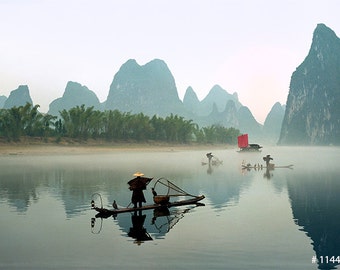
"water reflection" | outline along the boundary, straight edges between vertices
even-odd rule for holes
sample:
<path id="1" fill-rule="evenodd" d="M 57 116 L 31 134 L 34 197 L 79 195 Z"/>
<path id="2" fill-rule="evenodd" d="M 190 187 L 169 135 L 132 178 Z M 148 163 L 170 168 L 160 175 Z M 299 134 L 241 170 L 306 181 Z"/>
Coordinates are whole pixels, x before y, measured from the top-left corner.
<path id="1" fill-rule="evenodd" d="M 151 153 L 87 156 L 62 156 L 59 161 L 54 157 L 0 157 L 0 211 L 3 217 L 2 224 L 1 243 L 11 243 L 0 247 L 0 268 L 14 269 L 27 263 L 29 269 L 44 269 L 51 267 L 58 269 L 68 269 L 77 264 L 85 266 L 99 264 L 104 267 L 133 269 L 137 267 L 148 268 L 146 257 L 155 261 L 155 266 L 168 264 L 180 269 L 191 269 L 196 261 L 199 269 L 223 269 L 227 264 L 233 269 L 329 269 L 339 269 L 339 263 L 311 265 L 311 258 L 314 254 L 325 259 L 340 255 L 339 239 L 340 225 L 340 183 L 337 163 L 340 157 L 339 150 L 317 148 L 318 156 L 327 163 L 321 165 L 307 157 L 315 157 L 315 149 L 299 151 L 287 148 L 276 148 L 269 152 L 279 159 L 281 164 L 294 164 L 294 170 L 276 168 L 268 173 L 265 169 L 239 169 L 243 158 L 256 165 L 263 155 L 241 154 L 222 150 L 217 153 L 224 162 L 221 166 L 201 165 L 201 158 L 206 156 L 206 151 Z M 205 194 L 206 207 L 198 209 L 194 207 L 179 207 L 163 212 L 150 210 L 142 212 L 119 214 L 115 220 L 111 217 L 95 217 L 89 205 L 93 193 L 100 192 L 103 196 L 104 208 L 115 200 L 120 205 L 127 206 L 132 199 L 127 183 L 133 173 L 138 170 L 156 178 L 166 176 L 179 186 L 193 194 Z M 151 252 L 136 253 L 130 256 L 136 247 L 130 243 L 142 243 L 143 249 Z M 152 194 L 149 187 L 145 193 L 147 203 L 152 203 Z M 166 238 L 159 250 L 157 240 Z M 89 221 L 93 216 L 91 228 L 94 235 L 89 232 Z M 88 254 L 94 243 L 98 248 Z M 112 233 L 116 238 L 113 246 Z"/>
<path id="2" fill-rule="evenodd" d="M 133 215 L 131 215 L 132 228 L 131 226 L 127 235 L 135 240 L 134 243 L 138 244 L 139 245 L 144 242 L 147 241 L 153 240 L 149 233 L 147 231 L 144 227 L 144 224 L 146 216 L 145 213 L 143 216 L 141 211 L 139 211 L 137 215 L 136 211 Z"/>
<path id="3" fill-rule="evenodd" d="M 213 172 L 215 166 L 216 168 L 223 164 L 223 160 L 222 160 L 215 155 L 212 154 L 212 152 L 208 152 L 210 153 L 206 153 L 206 158 L 202 159 L 201 164 L 203 166 L 208 166 L 207 170 L 207 174 L 211 175 Z"/>
<path id="4" fill-rule="evenodd" d="M 170 209 L 166 207 L 152 210 L 136 211 L 129 213 L 124 213 L 116 215 L 104 215 L 100 213 L 95 215 L 95 217 L 91 218 L 91 232 L 95 234 L 101 233 L 104 220 L 108 220 L 111 216 L 114 222 L 119 226 L 121 231 L 123 231 L 125 236 L 133 239 L 133 243 L 140 245 L 147 241 L 151 241 L 155 239 L 164 239 L 166 234 L 170 232 L 170 231 L 187 213 L 195 208 L 204 205 L 202 204 L 195 205 L 179 208 Z"/>
<path id="5" fill-rule="evenodd" d="M 12 173 L 1 177 L 0 186 L 0 190 L 1 200 L 6 201 L 8 205 L 14 208 L 16 212 L 19 212 L 25 214 L 31 205 L 38 202 L 42 194 L 48 194 L 52 197 L 56 198 L 61 201 L 65 209 L 65 212 L 68 218 L 81 214 L 87 208 L 84 204 L 84 200 L 88 198 L 94 191 L 98 189 L 97 185 L 102 184 L 110 176 L 98 178 L 98 175 L 101 175 L 106 172 L 100 171 L 87 171 L 75 169 L 71 170 L 56 168 L 50 171 L 46 171 L 45 169 L 36 169 L 21 167 L 15 169 Z M 91 183 L 93 179 L 99 179 L 96 184 Z M 109 188 L 111 187 L 114 191 L 112 184 L 108 184 Z"/>
<path id="6" fill-rule="evenodd" d="M 241 179 L 233 169 L 226 172 L 227 167 L 222 165 L 221 159 L 214 159 L 208 167 L 209 178 L 194 169 L 200 169 L 200 153 L 196 153 L 195 158 L 187 158 L 191 154 L 173 153 L 174 158 L 165 153 L 166 158 L 158 158 L 157 163 L 145 161 L 142 166 L 136 162 L 132 162 L 136 159 L 141 160 L 139 156 L 127 157 L 125 164 L 119 163 L 126 159 L 120 159 L 113 164 L 110 160 L 117 160 L 113 157 L 103 155 L 95 158 L 79 156 L 53 157 L 18 157 L 4 158 L 1 163 L 0 198 L 0 203 L 5 203 L 14 208 L 16 212 L 25 214 L 31 205 L 37 203 L 40 199 L 42 194 L 47 194 L 61 202 L 65 210 L 67 218 L 72 218 L 85 212 L 88 208 L 88 203 L 93 193 L 99 192 L 103 194 L 104 203 L 116 200 L 120 205 L 127 206 L 130 202 L 131 195 L 126 183 L 137 167 L 150 175 L 160 176 L 165 175 L 172 179 L 180 186 L 194 194 L 206 194 L 217 209 L 231 202 L 238 201 L 239 194 L 244 186 L 249 184 L 249 179 Z M 146 198 L 147 202 L 152 202 L 152 196 L 147 190 Z M 131 163 L 135 166 L 131 170 Z M 161 163 L 166 159 L 165 165 Z M 181 158 L 186 161 L 181 162 Z"/>
<path id="7" fill-rule="evenodd" d="M 329 172 L 326 176 L 317 171 L 311 171 L 293 178 L 288 177 L 287 185 L 293 214 L 296 224 L 300 226 L 305 233 L 312 239 L 313 248 L 318 259 L 318 265 L 319 269 L 336 269 L 336 265 L 339 265 L 339 260 L 332 262 L 326 260 L 326 255 L 329 259 L 333 256 L 338 259 L 340 255 L 340 186 L 339 175 Z"/>
<path id="8" fill-rule="evenodd" d="M 242 167 L 242 169 L 243 173 L 253 171 L 251 170 L 256 171 L 263 172 L 263 178 L 270 180 L 274 175 L 274 173 L 273 175 L 274 167 L 271 168 L 267 167 L 259 166 L 255 165 L 254 167 Z"/>

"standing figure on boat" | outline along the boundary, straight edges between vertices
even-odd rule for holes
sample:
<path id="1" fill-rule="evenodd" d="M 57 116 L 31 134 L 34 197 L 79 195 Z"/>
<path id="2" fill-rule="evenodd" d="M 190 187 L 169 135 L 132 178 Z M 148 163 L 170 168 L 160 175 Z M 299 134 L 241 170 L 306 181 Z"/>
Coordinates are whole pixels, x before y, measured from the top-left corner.
<path id="1" fill-rule="evenodd" d="M 153 178 L 142 177 L 145 175 L 142 173 L 138 172 L 134 174 L 135 178 L 131 180 L 128 182 L 129 186 L 129 189 L 133 191 L 132 192 L 131 202 L 134 206 L 134 208 L 137 208 L 137 203 L 138 205 L 138 207 L 142 207 L 142 203 L 144 202 L 145 203 L 146 201 L 144 195 L 143 190 L 145 190 L 147 185 Z"/>
<path id="2" fill-rule="evenodd" d="M 263 157 L 263 159 L 266 163 L 266 166 L 269 167 L 270 166 L 269 163 L 270 165 L 270 160 L 272 160 L 274 159 L 270 157 L 270 155 L 265 156 L 267 157 Z"/>
<path id="3" fill-rule="evenodd" d="M 213 156 L 211 152 L 209 153 L 206 154 L 206 155 L 209 161 L 209 165 Z"/>

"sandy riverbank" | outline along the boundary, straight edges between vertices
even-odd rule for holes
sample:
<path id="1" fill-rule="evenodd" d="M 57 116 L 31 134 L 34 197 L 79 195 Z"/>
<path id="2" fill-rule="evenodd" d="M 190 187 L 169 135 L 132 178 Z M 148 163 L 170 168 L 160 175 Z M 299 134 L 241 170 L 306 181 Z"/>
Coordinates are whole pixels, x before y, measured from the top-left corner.
<path id="1" fill-rule="evenodd" d="M 60 155 L 69 154 L 87 154 L 106 153 L 128 151 L 155 151 L 153 152 L 162 151 L 160 152 L 169 151 L 205 150 L 210 151 L 232 148 L 232 146 L 223 145 L 201 144 L 177 144 L 155 143 L 145 143 L 141 144 L 137 143 L 113 143 L 94 141 L 83 142 L 79 143 L 75 142 L 69 143 L 64 142 L 59 144 L 27 141 L 22 141 L 18 143 L 0 143 L 0 155 Z"/>

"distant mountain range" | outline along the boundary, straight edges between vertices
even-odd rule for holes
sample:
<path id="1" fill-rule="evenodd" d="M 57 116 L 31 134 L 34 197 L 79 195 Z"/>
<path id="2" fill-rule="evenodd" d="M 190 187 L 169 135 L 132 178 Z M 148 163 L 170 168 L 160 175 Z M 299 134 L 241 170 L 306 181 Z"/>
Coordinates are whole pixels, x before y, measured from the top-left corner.
<path id="1" fill-rule="evenodd" d="M 54 115 L 58 115 L 60 111 L 84 104 L 99 110 L 119 110 L 123 112 L 142 113 L 151 116 L 155 115 L 165 117 L 171 114 L 176 114 L 187 119 L 191 119 L 201 127 L 215 125 L 238 128 L 242 133 L 249 133 L 250 143 L 260 143 L 265 142 L 285 144 L 325 144 L 338 142 L 340 125 L 339 99 L 340 95 L 340 64 L 339 41 L 334 32 L 322 24 L 319 24 L 314 32 L 312 47 L 306 59 L 297 69 L 292 76 L 287 104 L 287 107 L 278 103 L 274 104 L 263 125 L 256 121 L 248 107 L 242 105 L 238 99 L 237 93 L 230 94 L 218 85 L 214 86 L 203 100 L 199 101 L 193 88 L 188 86 L 182 102 L 179 98 L 174 78 L 165 62 L 159 59 L 155 59 L 142 66 L 132 59 L 123 64 L 113 78 L 106 101 L 101 103 L 94 92 L 76 82 L 68 82 L 63 96 L 51 102 L 48 113 Z M 27 102 L 32 103 L 27 86 L 21 86 L 12 92 L 7 100 L 4 96 L 0 96 L 0 106 L 6 108 L 23 105 Z"/>
<path id="2" fill-rule="evenodd" d="M 248 133 L 252 141 L 257 140 L 269 139 L 272 143 L 278 140 L 278 135 L 273 132 L 268 136 L 263 135 L 264 127 L 256 121 L 249 109 L 241 104 L 238 100 L 237 93 L 230 94 L 218 85 L 214 86 L 203 100 L 199 101 L 193 89 L 190 86 L 186 91 L 183 102 L 179 99 L 174 79 L 164 61 L 156 59 L 143 66 L 139 66 L 135 60 L 130 60 L 125 63 L 114 77 L 107 100 L 101 104 L 95 93 L 84 86 L 76 82 L 68 82 L 65 89 L 63 96 L 51 102 L 48 113 L 54 115 L 59 116 L 59 112 L 64 109 L 68 110 L 73 107 L 85 104 L 86 107 L 92 106 L 96 109 L 101 110 L 119 110 L 123 112 L 138 113 L 143 113 L 150 116 L 156 115 L 161 117 L 165 117 L 171 114 L 182 116 L 187 119 L 191 119 L 201 127 L 215 125 L 238 128 L 242 133 Z M 4 98 L 4 108 L 15 106 L 25 105 L 28 102 L 33 104 L 29 94 L 28 86 L 19 86 L 16 90 L 12 91 L 8 99 Z M 269 123 L 273 126 L 267 128 L 271 130 L 280 130 L 282 118 L 280 121 Z M 154 78 L 163 78 L 157 80 Z M 21 95 L 21 99 L 17 97 Z"/>

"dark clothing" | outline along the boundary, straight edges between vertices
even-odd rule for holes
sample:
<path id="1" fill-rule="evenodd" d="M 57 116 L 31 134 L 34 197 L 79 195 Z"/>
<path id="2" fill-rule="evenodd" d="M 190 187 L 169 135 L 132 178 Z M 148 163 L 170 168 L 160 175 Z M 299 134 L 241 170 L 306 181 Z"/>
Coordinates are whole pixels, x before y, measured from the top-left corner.
<path id="1" fill-rule="evenodd" d="M 134 205 L 136 208 L 137 204 L 138 202 L 140 207 L 141 207 L 143 202 L 145 203 L 146 202 L 143 191 L 142 189 L 134 189 L 132 195 L 131 201 Z"/>
<path id="2" fill-rule="evenodd" d="M 210 165 L 211 161 L 211 160 L 213 156 L 211 152 L 209 153 L 206 154 L 206 155 L 208 159 L 209 163 L 210 166 L 211 164 Z"/>
<path id="3" fill-rule="evenodd" d="M 263 159 L 266 163 L 267 168 L 268 167 L 271 159 L 272 160 L 274 159 L 270 157 L 270 155 L 265 156 L 267 157 L 263 157 Z"/>
<path id="4" fill-rule="evenodd" d="M 132 190 L 132 196 L 131 201 L 136 209 L 137 205 L 137 203 L 139 207 L 143 207 L 142 206 L 143 201 L 145 203 L 146 201 L 143 192 L 144 189 L 145 191 L 147 184 L 154 178 L 150 178 L 137 176 L 137 177 L 133 179 L 128 182 L 129 186 L 129 189 Z"/>

